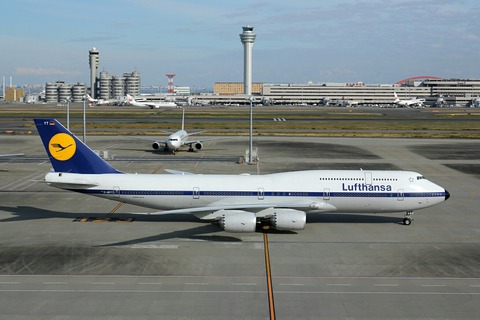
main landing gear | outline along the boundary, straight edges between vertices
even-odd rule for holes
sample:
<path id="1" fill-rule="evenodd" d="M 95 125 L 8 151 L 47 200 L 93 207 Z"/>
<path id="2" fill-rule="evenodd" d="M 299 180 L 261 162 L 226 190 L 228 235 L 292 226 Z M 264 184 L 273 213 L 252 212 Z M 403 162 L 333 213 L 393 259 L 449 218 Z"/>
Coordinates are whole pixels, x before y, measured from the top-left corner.
<path id="1" fill-rule="evenodd" d="M 173 150 L 171 150 L 166 146 L 165 145 L 164 152 L 169 152 L 169 150 L 171 154 L 174 155 L 175 155 L 175 150 L 171 149 Z"/>
<path id="2" fill-rule="evenodd" d="M 407 211 L 403 220 L 404 225 L 408 225 L 407 226 L 411 224 L 413 220 L 413 216 L 412 218 L 414 212 L 412 211 Z"/>

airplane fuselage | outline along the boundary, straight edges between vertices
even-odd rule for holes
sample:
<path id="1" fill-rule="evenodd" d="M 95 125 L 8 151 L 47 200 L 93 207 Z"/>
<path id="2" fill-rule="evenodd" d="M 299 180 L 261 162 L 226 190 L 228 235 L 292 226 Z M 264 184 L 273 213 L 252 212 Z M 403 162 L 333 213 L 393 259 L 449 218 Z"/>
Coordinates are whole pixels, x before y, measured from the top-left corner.
<path id="1" fill-rule="evenodd" d="M 302 171 L 260 175 L 160 175 L 138 174 L 88 174 L 48 173 L 45 180 L 54 186 L 91 195 L 160 210 L 171 210 L 223 205 L 227 206 L 232 205 L 238 207 L 242 205 L 262 208 L 269 207 L 282 207 L 297 208 L 307 212 L 321 212 L 368 213 L 411 211 L 435 205 L 445 200 L 448 196 L 446 190 L 424 178 L 419 173 L 404 171 L 349 171 L 326 170 L 324 171 Z"/>
<path id="2" fill-rule="evenodd" d="M 180 130 L 170 135 L 166 141 L 166 143 L 168 150 L 175 151 L 179 149 L 180 147 L 184 145 L 188 137 L 188 133 L 184 130 Z"/>

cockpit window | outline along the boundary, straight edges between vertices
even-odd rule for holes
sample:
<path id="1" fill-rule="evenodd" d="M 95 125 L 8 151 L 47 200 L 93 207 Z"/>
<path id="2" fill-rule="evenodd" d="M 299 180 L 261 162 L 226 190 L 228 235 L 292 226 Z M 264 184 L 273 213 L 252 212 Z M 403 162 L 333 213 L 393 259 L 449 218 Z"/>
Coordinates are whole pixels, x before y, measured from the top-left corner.
<path id="1" fill-rule="evenodd" d="M 421 180 L 426 178 L 423 176 L 417 176 L 417 180 Z"/>

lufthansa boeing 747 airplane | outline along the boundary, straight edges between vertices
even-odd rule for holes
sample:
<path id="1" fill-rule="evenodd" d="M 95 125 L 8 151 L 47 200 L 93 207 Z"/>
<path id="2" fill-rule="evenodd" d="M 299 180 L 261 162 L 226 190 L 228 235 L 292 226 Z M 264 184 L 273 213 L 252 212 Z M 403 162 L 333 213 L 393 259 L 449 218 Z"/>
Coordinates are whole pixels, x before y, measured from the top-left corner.
<path id="1" fill-rule="evenodd" d="M 290 172 L 261 175 L 185 174 L 129 174 L 118 171 L 98 156 L 87 146 L 55 119 L 34 119 L 35 123 L 53 167 L 53 171 L 46 174 L 45 182 L 54 187 L 155 209 L 160 211 L 139 214 L 156 215 L 190 213 L 203 220 L 214 222 L 228 232 L 254 232 L 258 224 L 267 224 L 279 230 L 303 230 L 306 223 L 306 213 L 324 213 L 329 212 L 352 213 L 384 213 L 405 212 L 404 225 L 410 225 L 414 210 L 425 208 L 438 204 L 448 199 L 450 195 L 444 188 L 428 180 L 419 173 L 406 171 L 319 170 Z"/>

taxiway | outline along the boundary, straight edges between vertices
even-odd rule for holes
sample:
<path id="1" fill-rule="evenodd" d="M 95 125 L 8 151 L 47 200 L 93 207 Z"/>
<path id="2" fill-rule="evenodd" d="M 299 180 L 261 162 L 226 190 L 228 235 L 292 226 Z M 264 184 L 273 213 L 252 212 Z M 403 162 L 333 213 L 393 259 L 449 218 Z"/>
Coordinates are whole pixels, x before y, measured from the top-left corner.
<path id="1" fill-rule="evenodd" d="M 198 153 L 179 152 L 174 156 L 153 152 L 148 144 L 119 136 L 88 136 L 88 144 L 95 150 L 108 150 L 113 166 L 123 171 L 145 173 L 163 173 L 164 168 L 201 173 L 262 173 L 308 169 L 393 169 L 418 171 L 450 192 L 452 197 L 443 204 L 416 212 L 412 226 L 402 225 L 403 213 L 383 215 L 322 214 L 308 216 L 306 229 L 298 232 L 268 232 L 270 271 L 276 319 L 464 318 L 474 320 L 480 313 L 480 217 L 479 213 L 480 145 L 478 140 L 254 137 L 254 147 L 258 148 L 260 163 L 255 166 L 236 163 L 248 147 L 248 137 L 209 141 Z M 80 319 L 269 319 L 270 314 L 264 251 L 263 233 L 232 234 L 187 215 L 137 217 L 130 223 L 128 213 L 147 209 L 54 189 L 40 182 L 50 167 L 38 135 L 1 136 L 2 153 L 25 153 L 20 157 L 0 159 L 0 319 L 48 319 L 57 318 Z"/>

